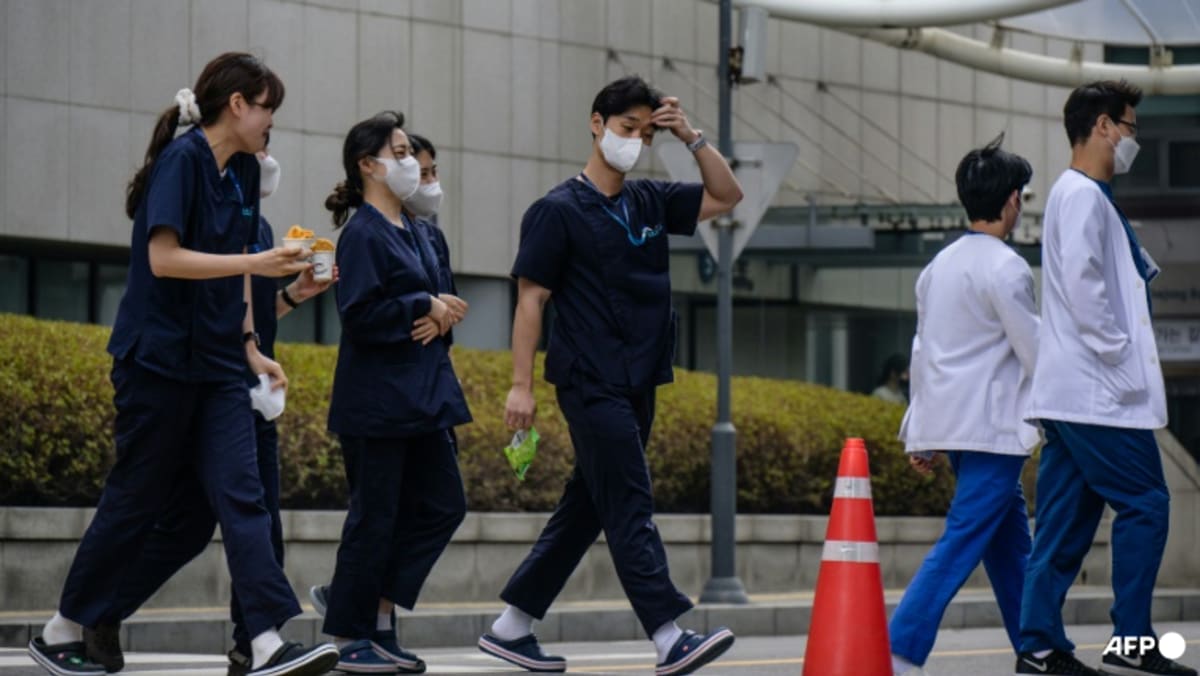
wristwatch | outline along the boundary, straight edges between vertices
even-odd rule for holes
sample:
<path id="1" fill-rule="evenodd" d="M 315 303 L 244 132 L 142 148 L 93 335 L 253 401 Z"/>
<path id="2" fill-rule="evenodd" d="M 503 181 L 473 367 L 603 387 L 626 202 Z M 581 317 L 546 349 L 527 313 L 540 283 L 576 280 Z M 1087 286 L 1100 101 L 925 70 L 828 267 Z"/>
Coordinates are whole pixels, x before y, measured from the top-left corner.
<path id="1" fill-rule="evenodd" d="M 249 331 L 242 334 L 243 344 L 252 340 L 257 348 L 258 347 L 261 346 L 261 341 L 260 336 L 257 331 Z"/>
<path id="2" fill-rule="evenodd" d="M 703 134 L 703 130 L 696 130 L 697 137 L 693 142 L 685 144 L 688 151 L 694 153 L 701 149 L 707 145 L 707 141 Z"/>

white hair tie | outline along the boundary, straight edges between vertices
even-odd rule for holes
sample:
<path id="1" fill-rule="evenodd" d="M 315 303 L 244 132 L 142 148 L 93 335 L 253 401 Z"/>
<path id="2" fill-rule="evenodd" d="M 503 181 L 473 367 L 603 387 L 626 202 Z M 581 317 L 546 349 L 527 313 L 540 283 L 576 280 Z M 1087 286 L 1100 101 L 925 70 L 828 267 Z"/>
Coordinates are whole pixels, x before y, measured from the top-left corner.
<path id="1" fill-rule="evenodd" d="M 189 88 L 183 88 L 177 92 L 174 99 L 179 109 L 179 124 L 184 125 L 200 123 L 201 118 L 201 113 L 194 94 Z"/>

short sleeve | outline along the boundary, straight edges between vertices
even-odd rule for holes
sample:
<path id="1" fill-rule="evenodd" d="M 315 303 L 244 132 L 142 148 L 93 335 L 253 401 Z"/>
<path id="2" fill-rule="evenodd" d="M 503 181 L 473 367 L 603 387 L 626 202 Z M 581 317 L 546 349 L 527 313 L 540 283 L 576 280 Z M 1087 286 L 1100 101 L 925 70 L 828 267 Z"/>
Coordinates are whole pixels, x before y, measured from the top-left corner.
<path id="1" fill-rule="evenodd" d="M 148 232 L 152 233 L 156 227 L 168 227 L 179 235 L 180 242 L 185 240 L 189 215 L 192 211 L 199 167 L 196 159 L 179 147 L 180 143 L 176 141 L 163 152 L 155 162 L 146 194 L 146 221 Z"/>
<path id="2" fill-rule="evenodd" d="M 684 235 L 694 235 L 697 227 L 699 214 L 704 193 L 703 183 L 687 183 L 655 181 L 655 186 L 661 194 L 664 206 L 664 216 L 665 226 L 669 234 Z"/>
<path id="3" fill-rule="evenodd" d="M 556 290 L 560 284 L 569 250 L 567 232 L 567 224 L 560 207 L 542 198 L 533 204 L 524 215 L 521 227 L 519 247 L 511 273 L 513 278 L 526 278 L 552 291 Z"/>

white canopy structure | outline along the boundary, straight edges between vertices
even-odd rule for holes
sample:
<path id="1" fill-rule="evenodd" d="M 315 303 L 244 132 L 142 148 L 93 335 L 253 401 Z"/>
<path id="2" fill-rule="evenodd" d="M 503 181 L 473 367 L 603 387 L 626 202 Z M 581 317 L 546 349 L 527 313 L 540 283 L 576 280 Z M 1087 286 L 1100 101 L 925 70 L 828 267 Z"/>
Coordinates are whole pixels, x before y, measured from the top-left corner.
<path id="1" fill-rule="evenodd" d="M 1125 79 L 1141 87 L 1148 94 L 1200 94 L 1200 65 L 1172 66 L 1170 46 L 1200 43 L 1200 0 L 975 0 L 967 3 L 960 0 L 735 0 L 735 4 L 765 7 L 772 15 L 843 30 L 898 48 L 913 49 L 978 70 L 1039 83 L 1070 87 L 1098 79 Z M 1145 46 L 1155 55 L 1149 66 L 1128 66 L 1084 61 L 1080 58 L 1058 58 L 1005 47 L 1002 40 L 978 41 L 937 26 L 991 21 L 999 31 L 1020 30 L 1072 41 Z"/>

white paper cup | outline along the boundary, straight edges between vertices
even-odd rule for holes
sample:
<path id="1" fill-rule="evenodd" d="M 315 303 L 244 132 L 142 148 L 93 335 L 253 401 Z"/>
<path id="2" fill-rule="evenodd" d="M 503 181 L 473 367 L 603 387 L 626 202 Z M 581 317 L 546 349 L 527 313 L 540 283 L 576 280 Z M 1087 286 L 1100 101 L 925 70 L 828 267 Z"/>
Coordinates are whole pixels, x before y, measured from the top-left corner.
<path id="1" fill-rule="evenodd" d="M 331 281 L 333 278 L 333 268 L 335 261 L 335 251 L 318 251 L 313 253 L 312 259 L 313 267 L 313 278 L 317 281 Z"/>
<path id="2" fill-rule="evenodd" d="M 308 248 L 310 249 L 317 239 L 315 237 L 307 238 L 285 238 L 283 240 L 283 247 L 286 249 L 297 249 Z"/>

